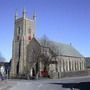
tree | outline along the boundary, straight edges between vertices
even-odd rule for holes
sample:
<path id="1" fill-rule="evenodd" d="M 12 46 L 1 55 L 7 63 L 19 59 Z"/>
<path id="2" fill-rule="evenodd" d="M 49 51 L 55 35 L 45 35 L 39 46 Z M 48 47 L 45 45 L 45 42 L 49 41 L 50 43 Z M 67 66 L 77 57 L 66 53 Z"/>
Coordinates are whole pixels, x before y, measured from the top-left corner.
<path id="1" fill-rule="evenodd" d="M 52 54 L 57 55 L 59 54 L 59 50 L 57 46 L 54 41 L 49 40 L 47 36 L 45 35 L 39 40 L 41 45 L 42 46 L 47 47 L 51 49 L 52 53 Z"/>

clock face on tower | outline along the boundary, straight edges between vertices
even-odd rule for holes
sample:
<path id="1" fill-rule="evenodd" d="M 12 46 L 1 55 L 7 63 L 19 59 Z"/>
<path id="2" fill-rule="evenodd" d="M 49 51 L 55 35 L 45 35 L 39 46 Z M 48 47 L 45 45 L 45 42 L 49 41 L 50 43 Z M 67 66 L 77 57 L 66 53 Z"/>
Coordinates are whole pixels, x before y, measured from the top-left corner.
<path id="1" fill-rule="evenodd" d="M 28 40 L 31 40 L 31 36 L 28 36 Z"/>

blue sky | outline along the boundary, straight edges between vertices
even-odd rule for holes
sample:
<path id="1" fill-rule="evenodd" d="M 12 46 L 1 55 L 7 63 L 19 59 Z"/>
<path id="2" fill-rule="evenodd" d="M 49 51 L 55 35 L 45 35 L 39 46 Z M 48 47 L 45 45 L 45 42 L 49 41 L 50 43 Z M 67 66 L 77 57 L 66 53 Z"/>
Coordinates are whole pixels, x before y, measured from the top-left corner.
<path id="1" fill-rule="evenodd" d="M 0 0 L 0 53 L 5 57 L 8 62 L 12 56 L 12 43 L 14 28 L 14 17 L 16 9 L 18 10 L 18 15 L 21 16 L 22 16 L 22 12 L 23 8 L 25 8 L 27 12 L 27 16 L 31 18 L 34 11 L 36 12 L 37 19 L 36 20 L 36 37 L 40 38 L 41 37 L 44 35 L 46 35 L 49 39 L 60 42 L 68 44 L 72 43 L 72 47 L 73 45 L 82 55 L 86 56 L 90 56 L 90 39 L 89 41 L 90 35 L 90 0 Z"/>

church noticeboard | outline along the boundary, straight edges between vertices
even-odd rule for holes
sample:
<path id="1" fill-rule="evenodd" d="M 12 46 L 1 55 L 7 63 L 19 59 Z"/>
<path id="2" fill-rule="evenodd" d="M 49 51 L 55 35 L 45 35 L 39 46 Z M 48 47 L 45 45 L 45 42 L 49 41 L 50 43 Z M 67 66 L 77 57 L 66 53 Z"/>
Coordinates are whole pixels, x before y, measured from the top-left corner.
<path id="1" fill-rule="evenodd" d="M 41 71 L 42 78 L 43 77 L 47 77 L 48 75 L 48 71 Z"/>

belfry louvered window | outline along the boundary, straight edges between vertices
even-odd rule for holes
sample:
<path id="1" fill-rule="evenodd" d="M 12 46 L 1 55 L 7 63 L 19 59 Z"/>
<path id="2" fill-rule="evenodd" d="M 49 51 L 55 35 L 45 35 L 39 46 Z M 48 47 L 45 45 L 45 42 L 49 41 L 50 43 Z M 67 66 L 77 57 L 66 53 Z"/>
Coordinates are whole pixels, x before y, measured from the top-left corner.
<path id="1" fill-rule="evenodd" d="M 20 25 L 17 30 L 17 35 L 21 34 L 20 33 Z"/>
<path id="2" fill-rule="evenodd" d="M 20 34 L 20 25 L 17 29 L 17 40 L 19 40 Z"/>

